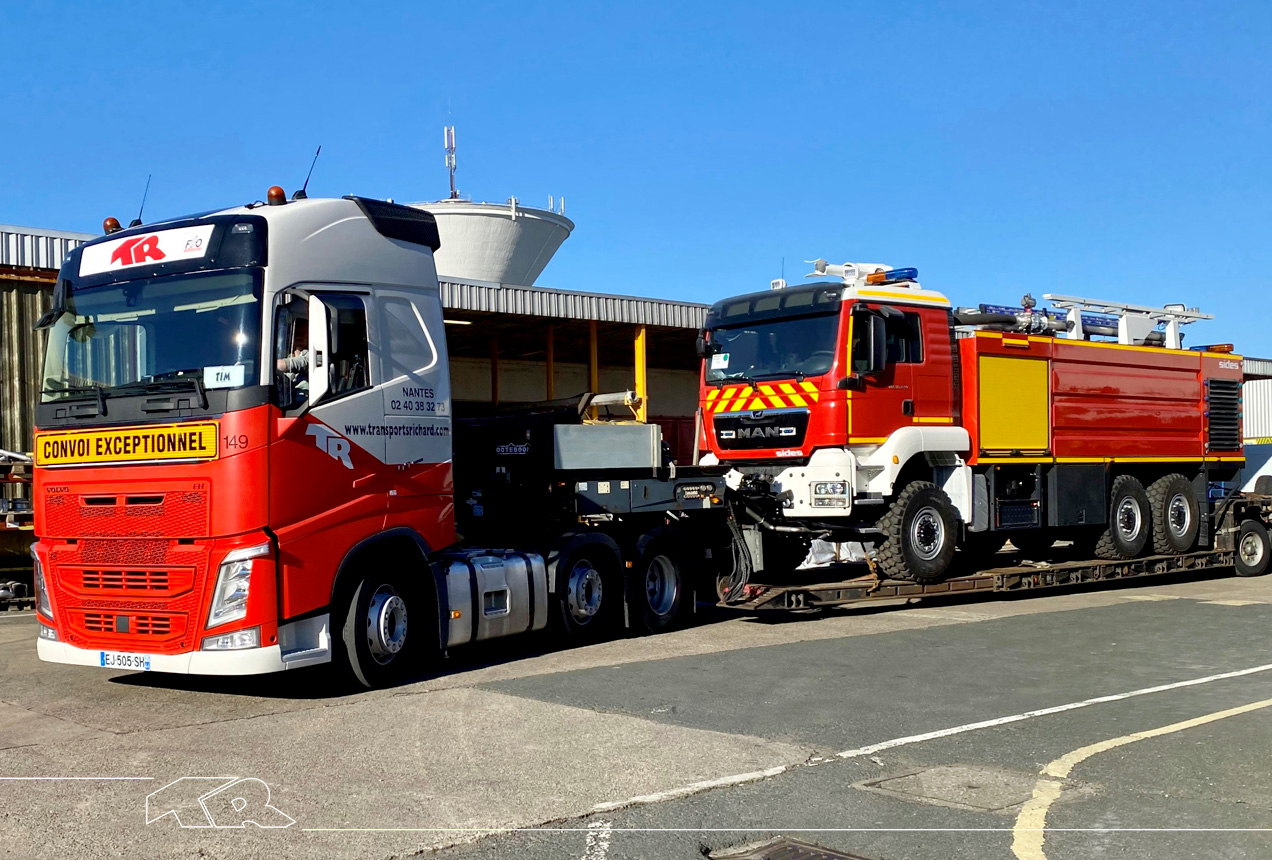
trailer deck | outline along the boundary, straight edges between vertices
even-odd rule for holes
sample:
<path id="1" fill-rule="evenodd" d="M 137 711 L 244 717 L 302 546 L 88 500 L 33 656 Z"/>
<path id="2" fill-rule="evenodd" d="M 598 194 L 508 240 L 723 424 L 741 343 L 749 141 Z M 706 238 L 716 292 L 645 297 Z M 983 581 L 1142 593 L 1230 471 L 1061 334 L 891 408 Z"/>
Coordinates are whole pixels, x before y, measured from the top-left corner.
<path id="1" fill-rule="evenodd" d="M 735 609 L 752 610 L 790 610 L 849 605 L 901 599 L 939 597 L 972 593 L 1016 592 L 1034 589 L 1120 580 L 1187 571 L 1219 569 L 1233 565 L 1233 550 L 1216 550 L 1170 556 L 1158 555 L 1126 560 L 1100 561 L 1027 562 L 992 568 L 932 584 L 925 584 L 896 580 L 880 580 L 868 574 L 832 582 L 792 585 L 747 584 L 743 602 L 722 605 Z M 836 566 L 842 569 L 866 569 L 863 563 Z"/>

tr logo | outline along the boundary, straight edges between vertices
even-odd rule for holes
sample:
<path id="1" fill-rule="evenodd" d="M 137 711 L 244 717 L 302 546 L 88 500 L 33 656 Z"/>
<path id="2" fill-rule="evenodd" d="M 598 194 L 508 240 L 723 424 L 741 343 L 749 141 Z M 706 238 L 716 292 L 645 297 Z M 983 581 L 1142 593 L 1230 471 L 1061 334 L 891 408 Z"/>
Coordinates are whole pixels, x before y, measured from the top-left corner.
<path id="1" fill-rule="evenodd" d="M 350 457 L 350 442 L 323 424 L 311 423 L 307 429 L 307 435 L 315 436 L 315 443 L 318 448 L 340 462 L 348 469 L 354 469 Z"/>
<path id="2" fill-rule="evenodd" d="M 157 235 L 132 238 L 121 243 L 114 251 L 111 257 L 111 263 L 118 263 L 123 266 L 131 266 L 149 260 L 158 261 L 163 259 L 167 256 L 159 247 L 159 239 Z"/>
<path id="3" fill-rule="evenodd" d="M 296 821 L 270 804 L 271 794 L 268 785 L 260 779 L 231 777 L 183 777 L 146 796 L 147 825 L 152 824 L 170 814 L 182 828 L 245 829 L 248 823 L 267 829 L 287 828 Z"/>

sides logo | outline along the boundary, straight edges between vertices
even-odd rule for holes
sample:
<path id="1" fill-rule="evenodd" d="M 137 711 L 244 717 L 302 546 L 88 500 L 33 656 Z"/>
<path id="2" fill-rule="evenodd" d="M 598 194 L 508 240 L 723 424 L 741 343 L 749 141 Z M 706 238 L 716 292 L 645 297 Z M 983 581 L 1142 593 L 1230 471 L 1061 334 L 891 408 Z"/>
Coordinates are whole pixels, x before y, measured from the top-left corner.
<path id="1" fill-rule="evenodd" d="M 316 445 L 319 449 L 340 462 L 348 469 L 354 469 L 350 457 L 351 443 L 323 424 L 311 423 L 307 429 L 307 435 L 314 436 Z"/>
<path id="2" fill-rule="evenodd" d="M 267 784 L 260 779 L 231 777 L 183 777 L 146 796 L 146 824 L 152 824 L 169 815 L 173 817 L 181 828 L 245 829 L 249 823 L 265 829 L 289 828 L 296 821 L 270 804 L 271 793 Z"/>

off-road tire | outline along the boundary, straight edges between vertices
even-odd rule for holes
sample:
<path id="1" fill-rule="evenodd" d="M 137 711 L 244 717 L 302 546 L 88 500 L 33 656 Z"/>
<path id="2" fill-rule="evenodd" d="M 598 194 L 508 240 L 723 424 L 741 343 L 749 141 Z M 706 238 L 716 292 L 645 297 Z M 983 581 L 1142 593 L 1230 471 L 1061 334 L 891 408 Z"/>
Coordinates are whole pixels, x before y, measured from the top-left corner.
<path id="1" fill-rule="evenodd" d="M 904 487 L 877 525 L 885 536 L 877 551 L 877 560 L 880 571 L 888 578 L 907 580 L 925 584 L 939 582 L 949 575 L 961 526 L 958 515 L 946 493 L 931 482 L 915 481 Z M 924 540 L 924 534 L 933 542 L 927 548 L 915 542 Z"/>
<path id="2" fill-rule="evenodd" d="M 1152 519 L 1152 545 L 1155 554 L 1182 554 L 1192 550 L 1197 540 L 1200 522 L 1198 501 L 1191 481 L 1178 473 L 1165 476 L 1152 483 L 1147 489 Z"/>
<path id="3" fill-rule="evenodd" d="M 1152 509 L 1146 492 L 1141 482 L 1131 475 L 1119 475 L 1113 482 L 1110 495 L 1108 526 L 1096 543 L 1094 554 L 1101 559 L 1114 560 L 1134 558 L 1142 554 L 1152 534 Z M 1119 524 L 1119 517 L 1125 501 L 1133 502 L 1138 509 L 1139 525 L 1132 530 L 1127 523 Z"/>

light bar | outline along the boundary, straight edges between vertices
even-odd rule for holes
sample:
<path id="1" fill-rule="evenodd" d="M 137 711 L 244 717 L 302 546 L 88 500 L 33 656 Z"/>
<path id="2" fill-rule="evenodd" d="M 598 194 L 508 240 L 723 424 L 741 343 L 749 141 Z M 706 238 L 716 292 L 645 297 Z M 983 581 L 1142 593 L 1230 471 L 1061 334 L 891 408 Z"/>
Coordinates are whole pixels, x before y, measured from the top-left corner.
<path id="1" fill-rule="evenodd" d="M 918 276 L 918 272 L 917 268 L 904 268 L 900 269 L 893 269 L 888 271 L 871 273 L 866 276 L 866 283 L 871 284 L 882 284 L 916 280 Z"/>

